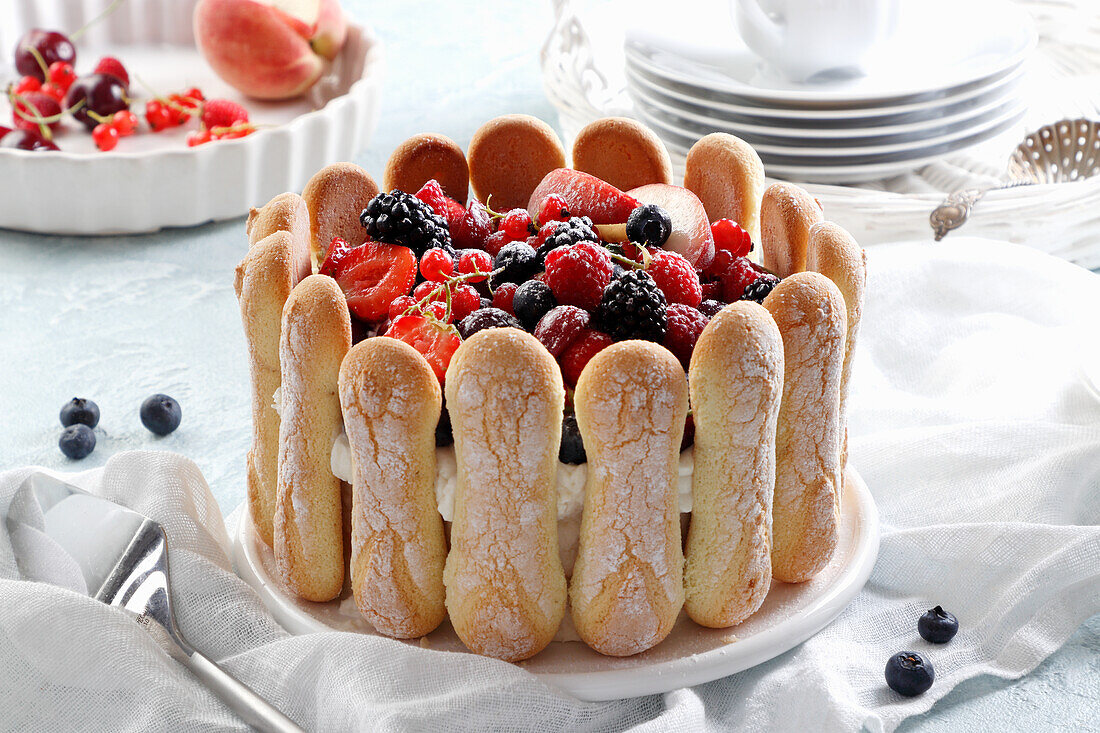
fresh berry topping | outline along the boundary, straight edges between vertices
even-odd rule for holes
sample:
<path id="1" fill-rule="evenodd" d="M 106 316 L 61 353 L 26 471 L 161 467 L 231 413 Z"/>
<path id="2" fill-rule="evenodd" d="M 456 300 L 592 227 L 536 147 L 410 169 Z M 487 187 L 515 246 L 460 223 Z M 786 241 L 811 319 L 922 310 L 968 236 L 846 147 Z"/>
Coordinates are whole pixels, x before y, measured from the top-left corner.
<path id="1" fill-rule="evenodd" d="M 921 637 L 930 642 L 940 644 L 946 643 L 955 637 L 959 629 L 958 619 L 952 614 L 943 610 L 941 606 L 937 606 L 923 614 L 918 620 L 918 631 Z"/>
<path id="2" fill-rule="evenodd" d="M 578 307 L 570 305 L 560 305 L 551 310 L 539 321 L 534 330 L 534 335 L 547 349 L 556 358 L 576 341 L 579 337 L 589 329 L 591 317 L 588 312 Z"/>
<path id="3" fill-rule="evenodd" d="M 360 221 L 372 240 L 406 246 L 419 256 L 434 247 L 439 247 L 452 254 L 451 236 L 445 221 L 426 204 L 416 197 L 398 190 L 387 193 L 381 193 L 371 200 L 361 214 Z"/>
<path id="4" fill-rule="evenodd" d="M 599 243 L 600 239 L 593 227 L 591 220 L 586 217 L 572 217 L 567 221 L 554 224 L 552 229 L 543 240 L 537 250 L 540 262 L 544 261 L 549 253 L 558 247 L 574 245 L 583 241 Z M 542 230 L 538 233 L 541 237 Z"/>
<path id="5" fill-rule="evenodd" d="M 129 75 L 121 61 L 113 57 L 107 56 L 100 59 L 94 69 L 92 73 L 103 74 L 108 74 L 117 78 L 124 84 L 128 86 L 130 82 Z"/>
<path id="6" fill-rule="evenodd" d="M 452 225 L 466 213 L 466 209 L 459 203 L 445 194 L 441 186 L 435 179 L 430 179 L 415 193 L 416 197 L 429 204 L 433 210 L 447 221 L 449 226 Z"/>
<path id="7" fill-rule="evenodd" d="M 763 273 L 752 283 L 745 288 L 741 298 L 743 300 L 752 300 L 762 304 L 766 297 L 780 281 L 778 277 L 769 273 Z"/>
<path id="8" fill-rule="evenodd" d="M 117 145 L 120 137 L 118 129 L 107 123 L 101 123 L 94 128 L 92 132 L 92 137 L 98 149 L 105 152 L 114 149 Z"/>
<path id="9" fill-rule="evenodd" d="M 514 314 L 514 297 L 518 287 L 515 283 L 504 283 L 499 286 L 493 291 L 493 295 L 491 303 L 493 308 L 496 308 L 510 314 Z"/>
<path id="10" fill-rule="evenodd" d="M 716 250 L 726 250 L 736 257 L 745 257 L 752 249 L 752 243 L 751 236 L 735 222 L 729 219 L 721 219 L 711 223 L 711 230 Z"/>
<path id="11" fill-rule="evenodd" d="M 611 257 L 604 248 L 591 242 L 583 241 L 572 246 L 566 246 L 555 249 L 546 256 L 545 269 L 547 282 L 558 303 L 573 305 L 593 311 L 599 306 L 605 288 L 612 280 L 613 269 Z"/>
<path id="12" fill-rule="evenodd" d="M 551 195 L 558 195 L 572 216 L 587 216 L 596 224 L 623 224 L 639 203 L 635 197 L 596 177 L 578 170 L 562 168 L 547 173 L 531 195 L 528 207 L 529 212 L 541 212 L 546 198 Z M 540 223 L 546 222 L 540 218 Z"/>
<path id="13" fill-rule="evenodd" d="M 453 444 L 454 441 L 449 412 L 444 404 L 441 410 L 435 433 L 435 443 L 437 447 L 445 447 Z"/>
<path id="14" fill-rule="evenodd" d="M 335 278 L 343 260 L 352 249 L 346 240 L 340 237 L 333 237 L 329 245 L 326 256 L 319 270 L 319 274 L 327 275 Z"/>
<path id="15" fill-rule="evenodd" d="M 413 297 L 419 301 L 431 296 L 431 300 L 445 301 L 445 290 L 441 288 L 439 283 L 429 281 L 425 281 L 418 284 L 413 291 Z"/>
<path id="16" fill-rule="evenodd" d="M 677 357 L 686 370 L 689 366 L 693 351 L 699 336 L 709 321 L 708 317 L 698 310 L 690 306 L 678 303 L 669 304 L 666 312 L 667 320 L 667 330 L 662 344 Z"/>
<path id="17" fill-rule="evenodd" d="M 441 248 L 433 248 L 424 253 L 420 261 L 420 273 L 426 280 L 440 282 L 444 281 L 452 275 L 454 267 L 454 262 L 451 256 Z"/>
<path id="18" fill-rule="evenodd" d="M 157 435 L 165 436 L 177 429 L 180 424 L 182 415 L 180 406 L 176 400 L 167 395 L 159 393 L 150 396 L 143 401 L 140 407 L 139 413 L 141 421 L 146 428 Z"/>
<path id="19" fill-rule="evenodd" d="M 39 91 L 48 96 L 56 100 L 59 104 L 63 103 L 67 92 L 61 88 L 51 83 L 46 83 L 41 86 Z"/>
<path id="20" fill-rule="evenodd" d="M 563 417 L 561 441 L 559 451 L 559 462 L 575 465 L 587 463 L 586 453 L 575 415 L 570 414 Z"/>
<path id="21" fill-rule="evenodd" d="M 402 315 L 411 308 L 416 305 L 418 301 L 415 297 L 408 295 L 402 295 L 391 302 L 388 308 L 388 315 L 391 321 Z"/>
<path id="22" fill-rule="evenodd" d="M 19 75 L 30 76 L 44 82 L 49 68 L 53 63 L 60 61 L 75 66 L 76 58 L 76 50 L 71 40 L 65 35 L 59 32 L 40 29 L 31 29 L 17 42 L 15 52 L 15 65 Z"/>
<path id="23" fill-rule="evenodd" d="M 492 277 L 492 285 L 495 289 L 500 283 L 512 282 L 518 284 L 530 279 L 536 272 L 538 268 L 538 262 L 535 250 L 529 245 L 524 242 L 512 242 L 503 247 L 494 258 L 493 270 L 503 270 Z"/>
<path id="24" fill-rule="evenodd" d="M 48 76 L 50 84 L 67 92 L 77 77 L 73 66 L 69 63 L 61 61 L 56 61 L 49 66 L 49 71 Z"/>
<path id="25" fill-rule="evenodd" d="M 417 314 L 411 314 L 398 317 L 391 324 L 385 335 L 402 341 L 410 345 L 423 355 L 440 382 L 444 381 L 446 370 L 454 353 L 460 344 L 461 339 L 453 326 L 441 323 L 433 318 Z"/>
<path id="26" fill-rule="evenodd" d="M 655 250 L 646 268 L 665 296 L 667 303 L 680 303 L 696 308 L 702 302 L 702 291 L 699 279 L 694 268 L 687 260 L 677 253 L 663 250 Z"/>
<path id="27" fill-rule="evenodd" d="M 44 137 L 36 130 L 14 130 L 0 138 L 0 148 L 17 149 L 31 151 L 55 151 L 59 150 L 58 146 Z"/>
<path id="28" fill-rule="evenodd" d="M 646 271 L 634 270 L 625 272 L 621 277 L 610 282 L 605 289 L 596 313 L 596 320 L 604 330 L 617 340 L 640 339 L 661 343 L 665 335 L 667 324 L 666 310 L 667 303 L 663 294 L 651 276 Z"/>
<path id="29" fill-rule="evenodd" d="M 85 424 L 75 424 L 65 428 L 62 432 L 58 444 L 62 453 L 69 458 L 75 460 L 83 459 L 93 452 L 96 444 L 95 432 Z"/>
<path id="30" fill-rule="evenodd" d="M 593 330 L 587 330 L 568 348 L 562 354 L 560 360 L 563 378 L 571 386 L 575 386 L 583 369 L 594 356 L 605 348 L 613 344 L 614 340 L 606 334 Z"/>
<path id="31" fill-rule="evenodd" d="M 137 115 L 128 110 L 116 112 L 110 123 L 114 127 L 118 130 L 120 136 L 128 136 L 135 133 L 138 123 Z"/>
<path id="32" fill-rule="evenodd" d="M 672 231 L 672 223 L 668 212 L 656 204 L 645 204 L 633 210 L 626 222 L 626 234 L 629 241 L 649 247 L 660 247 L 667 241 Z"/>
<path id="33" fill-rule="evenodd" d="M 453 319 L 458 322 L 482 307 L 482 300 L 479 293 L 473 286 L 463 283 L 459 283 L 453 287 L 451 299 L 451 304 Z"/>
<path id="34" fill-rule="evenodd" d="M 467 250 L 460 255 L 457 266 L 457 270 L 460 275 L 465 275 L 477 272 L 489 273 L 493 268 L 493 257 L 487 252 L 480 250 Z M 469 278 L 468 282 L 472 283 L 485 281 L 487 278 L 487 276 L 478 276 Z"/>
<path id="35" fill-rule="evenodd" d="M 421 306 L 421 312 L 429 314 L 442 323 L 451 323 L 455 320 L 453 311 L 448 312 L 446 301 L 431 301 Z"/>
<path id="36" fill-rule="evenodd" d="M 510 327 L 519 329 L 523 328 L 516 317 L 497 308 L 481 308 L 464 318 L 458 325 L 459 334 L 465 339 L 480 331 L 492 328 Z"/>
<path id="37" fill-rule="evenodd" d="M 542 203 L 538 211 L 537 219 L 540 225 L 544 225 L 549 222 L 554 221 L 566 221 L 571 217 L 564 198 L 556 194 L 549 194 Z"/>
<path id="38" fill-rule="evenodd" d="M 450 231 L 455 247 L 459 249 L 485 248 L 486 242 L 493 230 L 491 218 L 488 211 L 484 205 L 476 201 L 470 201 L 469 205 L 462 215 L 450 223 Z"/>
<path id="39" fill-rule="evenodd" d="M 739 259 L 728 250 L 722 250 L 720 249 L 715 251 L 713 259 L 703 272 L 704 275 L 711 278 L 720 278 L 733 267 L 735 261 Z"/>
<path id="40" fill-rule="evenodd" d="M 92 74 L 78 79 L 72 84 L 65 97 L 65 108 L 75 108 L 73 116 L 91 131 L 100 122 L 92 116 L 92 113 L 101 118 L 111 117 L 117 112 L 128 109 L 127 88 L 120 80 L 113 76 L 104 74 Z"/>
<path id="41" fill-rule="evenodd" d="M 717 299 L 704 299 L 699 306 L 699 311 L 709 318 L 712 318 L 726 305 Z"/>
<path id="42" fill-rule="evenodd" d="M 246 109 L 238 103 L 223 99 L 214 99 L 203 102 L 202 106 L 201 121 L 206 128 L 231 127 L 240 122 L 249 122 L 249 115 Z"/>
<path id="43" fill-rule="evenodd" d="M 100 419 L 100 410 L 94 401 L 82 398 L 74 398 L 63 406 L 59 415 L 61 424 L 66 427 L 76 424 L 84 424 L 91 428 L 96 427 Z"/>
<path id="44" fill-rule="evenodd" d="M 13 99 L 13 126 L 18 129 L 36 131 L 40 131 L 40 123 L 51 129 L 56 129 L 60 121 L 58 116 L 61 111 L 60 105 L 56 99 L 41 92 L 28 92 L 17 99 Z"/>
<path id="45" fill-rule="evenodd" d="M 905 651 L 894 655 L 888 660 L 885 670 L 885 678 L 889 687 L 899 694 L 910 697 L 922 694 L 930 688 L 934 680 L 934 668 L 919 652 Z"/>
<path id="46" fill-rule="evenodd" d="M 730 267 L 720 278 L 722 285 L 722 299 L 729 303 L 740 300 L 746 288 L 758 279 L 759 274 L 747 259 L 742 257 L 734 260 Z"/>
<path id="47" fill-rule="evenodd" d="M 201 129 L 189 133 L 186 139 L 186 142 L 189 147 L 194 147 L 205 144 L 211 141 L 213 138 L 209 130 Z"/>
<path id="48" fill-rule="evenodd" d="M 500 230 L 489 235 L 484 242 L 484 249 L 490 256 L 495 257 L 505 245 L 509 243 L 506 234 Z"/>
<path id="49" fill-rule="evenodd" d="M 514 313 L 527 330 L 533 330 L 542 318 L 546 314 L 557 305 L 553 294 L 547 284 L 539 280 L 530 280 L 521 284 L 516 290 L 513 301 Z"/>
<path id="50" fill-rule="evenodd" d="M 398 297 L 408 293 L 416 279 L 417 261 L 411 250 L 406 247 L 376 242 L 370 242 L 352 249 L 338 264 L 334 277 L 346 296 L 349 309 L 359 319 L 372 323 L 382 321 L 388 314 L 389 304 Z"/>
<path id="51" fill-rule="evenodd" d="M 534 233 L 532 230 L 532 220 L 530 215 L 524 208 L 515 208 L 505 214 L 500 220 L 498 226 L 498 231 L 503 231 L 510 241 L 525 241 L 527 237 Z"/>

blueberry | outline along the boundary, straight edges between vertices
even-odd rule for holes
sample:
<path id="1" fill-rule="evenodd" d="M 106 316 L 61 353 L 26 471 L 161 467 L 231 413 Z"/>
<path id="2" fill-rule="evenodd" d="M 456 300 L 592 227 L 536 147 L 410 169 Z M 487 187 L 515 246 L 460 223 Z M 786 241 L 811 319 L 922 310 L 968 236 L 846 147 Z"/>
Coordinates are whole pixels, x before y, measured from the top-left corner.
<path id="1" fill-rule="evenodd" d="M 166 395 L 157 393 L 147 398 L 142 404 L 140 410 L 140 417 L 143 425 L 153 433 L 163 436 L 173 432 L 179 425 L 182 417 L 180 405 L 172 398 Z"/>
<path id="2" fill-rule="evenodd" d="M 91 427 L 81 423 L 77 423 L 66 427 L 62 432 L 58 444 L 62 453 L 71 459 L 80 460 L 92 453 L 96 444 L 95 434 Z"/>
<path id="3" fill-rule="evenodd" d="M 513 311 L 527 330 L 533 330 L 541 318 L 558 304 L 549 286 L 540 280 L 530 280 L 520 285 L 514 294 L 513 303 Z"/>
<path id="4" fill-rule="evenodd" d="M 454 441 L 449 413 L 445 405 L 443 406 L 440 415 L 435 432 L 435 443 L 437 447 L 442 447 L 452 445 Z"/>
<path id="5" fill-rule="evenodd" d="M 480 309 L 467 316 L 459 322 L 457 328 L 462 339 L 467 339 L 474 334 L 484 329 L 507 327 L 522 329 L 522 325 L 516 317 L 500 309 L 490 307 Z"/>
<path id="6" fill-rule="evenodd" d="M 76 424 L 82 424 L 92 428 L 96 427 L 100 419 L 100 410 L 95 402 L 82 398 L 73 398 L 70 402 L 66 403 L 60 411 L 60 423 L 66 427 Z"/>
<path id="7" fill-rule="evenodd" d="M 575 415 L 570 414 L 563 417 L 561 441 L 559 451 L 559 460 L 563 463 L 576 465 L 586 463 L 587 459 L 586 453 Z"/>
<path id="8" fill-rule="evenodd" d="M 538 261 L 535 249 L 524 242 L 513 242 L 501 248 L 494 260 L 493 266 L 494 270 L 503 268 L 501 272 L 493 276 L 491 285 L 495 288 L 503 283 L 510 282 L 520 284 L 531 278 L 536 272 L 538 268 Z"/>
<path id="9" fill-rule="evenodd" d="M 885 668 L 885 678 L 889 687 L 900 694 L 909 697 L 922 694 L 932 686 L 935 674 L 932 665 L 916 652 L 904 651 L 892 656 L 888 661 Z"/>
<path id="10" fill-rule="evenodd" d="M 939 605 L 928 611 L 918 619 L 918 630 L 921 637 L 930 642 L 941 644 L 949 642 L 958 632 L 959 626 L 957 618 L 952 614 L 945 611 Z"/>
<path id="11" fill-rule="evenodd" d="M 667 241 L 672 231 L 672 224 L 668 212 L 654 204 L 647 204 L 635 208 L 629 216 L 626 225 L 626 232 L 628 240 L 634 243 L 659 247 Z"/>

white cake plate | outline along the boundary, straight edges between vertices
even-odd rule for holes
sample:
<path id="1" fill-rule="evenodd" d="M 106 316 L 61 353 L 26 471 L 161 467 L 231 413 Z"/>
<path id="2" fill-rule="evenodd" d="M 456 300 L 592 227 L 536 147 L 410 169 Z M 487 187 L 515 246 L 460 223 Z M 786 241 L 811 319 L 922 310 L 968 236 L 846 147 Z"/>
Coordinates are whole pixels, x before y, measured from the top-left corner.
<path id="1" fill-rule="evenodd" d="M 867 582 L 879 549 L 878 513 L 873 498 L 859 474 L 848 467 L 841 504 L 840 541 L 831 562 L 813 580 L 799 585 L 774 581 L 764 604 L 750 619 L 731 629 L 707 629 L 694 624 L 683 613 L 668 638 L 655 648 L 628 658 L 605 657 L 578 641 L 567 614 L 555 642 L 520 666 L 581 700 L 598 701 L 657 694 L 718 679 L 768 661 L 808 639 L 835 619 Z M 326 603 L 313 603 L 295 598 L 277 577 L 272 550 L 259 539 L 245 510 L 235 534 L 234 559 L 238 574 L 255 589 L 276 620 L 294 634 L 328 631 L 348 631 L 378 635 L 358 612 L 347 588 L 339 599 Z M 422 641 L 393 641 L 438 650 L 467 652 L 447 621 Z"/>

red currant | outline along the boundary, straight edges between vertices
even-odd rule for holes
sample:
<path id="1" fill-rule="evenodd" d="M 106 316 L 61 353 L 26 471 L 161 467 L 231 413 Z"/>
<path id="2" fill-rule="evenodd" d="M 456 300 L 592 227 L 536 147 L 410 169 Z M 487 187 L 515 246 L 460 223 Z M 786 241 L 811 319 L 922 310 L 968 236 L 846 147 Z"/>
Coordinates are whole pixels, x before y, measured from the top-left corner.
<path id="1" fill-rule="evenodd" d="M 422 300 L 430 295 L 439 287 L 439 283 L 430 281 L 425 281 L 416 286 L 413 292 L 413 297 L 418 301 Z M 441 287 L 438 292 L 431 298 L 434 301 L 445 299 L 445 292 Z"/>
<path id="2" fill-rule="evenodd" d="M 434 248 L 426 251 L 420 261 L 420 271 L 425 280 L 440 282 L 451 276 L 454 266 L 453 260 L 443 249 Z"/>
<path id="3" fill-rule="evenodd" d="M 532 224 L 532 220 L 526 209 L 520 208 L 516 208 L 506 213 L 501 219 L 498 226 L 498 231 L 504 231 L 509 241 L 523 241 L 532 233 L 530 230 Z"/>
<path id="4" fill-rule="evenodd" d="M 416 299 L 408 295 L 404 295 L 393 300 L 390 305 L 388 311 L 388 315 L 391 320 L 395 319 L 417 303 Z"/>
<path id="5" fill-rule="evenodd" d="M 42 83 L 36 78 L 32 76 L 24 76 L 12 87 L 11 91 L 13 95 L 22 95 L 31 92 L 41 91 Z"/>
<path id="6" fill-rule="evenodd" d="M 205 101 L 205 97 L 199 88 L 190 88 L 183 93 L 183 96 L 188 99 L 192 100 L 196 103 Z"/>
<path id="7" fill-rule="evenodd" d="M 60 61 L 56 61 L 49 66 L 49 71 L 48 78 L 50 83 L 61 89 L 67 91 L 72 84 L 77 78 L 73 66 L 66 62 Z"/>
<path id="8" fill-rule="evenodd" d="M 59 102 L 64 101 L 66 94 L 66 90 L 52 83 L 48 82 L 41 86 L 40 91 L 45 94 L 54 98 Z"/>
<path id="9" fill-rule="evenodd" d="M 93 140 L 98 148 L 102 151 L 109 151 L 113 149 L 117 146 L 119 139 L 119 133 L 116 128 L 107 123 L 99 123 L 93 130 L 92 134 Z"/>
<path id="10" fill-rule="evenodd" d="M 210 142 L 212 138 L 210 133 L 208 130 L 202 129 L 190 133 L 187 138 L 187 145 L 190 147 L 195 147 Z"/>
<path id="11" fill-rule="evenodd" d="M 153 99 L 147 102 L 145 107 L 146 119 L 152 130 L 158 132 L 167 128 L 170 124 L 164 105 L 161 101 Z"/>
<path id="12" fill-rule="evenodd" d="M 570 216 L 565 199 L 557 194 L 550 194 L 543 202 L 539 209 L 538 216 L 538 221 L 540 225 L 544 225 L 550 221 L 563 221 L 568 220 Z"/>
<path id="13" fill-rule="evenodd" d="M 746 256 L 752 249 L 751 236 L 740 226 L 735 222 L 729 219 L 721 219 L 712 223 L 711 228 L 716 250 L 727 250 L 737 257 Z"/>
<path id="14" fill-rule="evenodd" d="M 120 136 L 128 136 L 135 133 L 138 123 L 138 117 L 132 112 L 126 110 L 118 112 L 113 116 L 111 124 L 118 130 Z"/>
<path id="15" fill-rule="evenodd" d="M 446 302 L 436 301 L 431 301 L 423 308 L 424 312 L 429 313 L 438 320 L 449 324 L 454 318 L 454 313 L 452 309 L 449 319 L 447 313 L 447 306 Z"/>
<path id="16" fill-rule="evenodd" d="M 476 272 L 488 273 L 492 271 L 493 258 L 489 253 L 480 250 L 466 251 L 458 260 L 457 270 L 460 275 L 465 275 Z M 483 281 L 488 277 L 487 276 L 478 276 L 469 278 L 468 282 L 479 282 Z"/>
<path id="17" fill-rule="evenodd" d="M 466 284 L 461 283 L 453 287 L 452 294 L 452 312 L 454 321 L 459 321 L 480 308 L 481 304 L 481 297 L 477 290 L 471 286 Z"/>

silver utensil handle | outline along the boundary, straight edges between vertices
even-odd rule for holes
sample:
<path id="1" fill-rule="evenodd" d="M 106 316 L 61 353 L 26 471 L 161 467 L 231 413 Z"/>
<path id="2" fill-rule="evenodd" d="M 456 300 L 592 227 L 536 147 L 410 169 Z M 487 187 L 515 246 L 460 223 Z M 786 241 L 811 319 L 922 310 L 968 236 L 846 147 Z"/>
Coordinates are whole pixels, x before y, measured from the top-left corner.
<path id="1" fill-rule="evenodd" d="M 265 733 L 305 733 L 300 727 L 247 686 L 211 660 L 195 651 L 182 655 L 182 660 L 200 680 L 247 723 L 254 728 Z"/>
<path id="2" fill-rule="evenodd" d="M 967 221 L 972 207 L 990 190 L 994 190 L 1000 186 L 991 186 L 983 188 L 962 190 L 954 192 L 947 196 L 941 204 L 933 210 L 930 216 L 930 223 L 933 230 L 935 240 L 940 241 L 950 231 L 959 227 Z"/>

